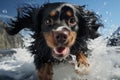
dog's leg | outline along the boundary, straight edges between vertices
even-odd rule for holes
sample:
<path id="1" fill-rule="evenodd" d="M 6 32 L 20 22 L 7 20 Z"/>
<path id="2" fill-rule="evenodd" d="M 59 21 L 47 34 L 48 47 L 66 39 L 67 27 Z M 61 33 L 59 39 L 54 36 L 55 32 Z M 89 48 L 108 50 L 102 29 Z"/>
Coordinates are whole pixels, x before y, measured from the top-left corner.
<path id="1" fill-rule="evenodd" d="M 89 72 L 89 65 L 86 57 L 84 53 L 82 52 L 81 52 L 77 54 L 76 57 L 75 70 L 78 74 L 82 75 L 90 73 Z"/>
<path id="2" fill-rule="evenodd" d="M 44 66 L 38 69 L 38 74 L 39 80 L 52 80 L 53 71 L 52 66 L 52 64 L 50 63 L 45 63 Z"/>

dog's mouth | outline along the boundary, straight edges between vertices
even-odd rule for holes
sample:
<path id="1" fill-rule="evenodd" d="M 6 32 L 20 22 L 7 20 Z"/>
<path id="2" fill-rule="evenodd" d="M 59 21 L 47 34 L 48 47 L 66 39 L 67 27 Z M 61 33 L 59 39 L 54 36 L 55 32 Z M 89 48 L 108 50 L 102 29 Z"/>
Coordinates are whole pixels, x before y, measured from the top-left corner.
<path id="1" fill-rule="evenodd" d="M 59 60 L 62 60 L 67 59 L 68 55 L 69 57 L 70 51 L 71 45 L 72 47 L 76 39 L 76 34 L 77 36 L 76 32 L 72 31 L 68 31 L 70 32 L 67 34 L 63 31 L 64 32 L 58 31 L 56 32 L 51 32 L 47 33 L 46 31 L 46 33 L 44 32 L 43 34 L 47 44 L 51 49 L 52 50 L 52 54 L 53 58 L 55 58 Z"/>
<path id="2" fill-rule="evenodd" d="M 55 47 L 57 48 L 53 48 L 53 56 L 58 59 L 61 60 L 65 59 L 69 54 L 70 50 L 69 47 Z"/>

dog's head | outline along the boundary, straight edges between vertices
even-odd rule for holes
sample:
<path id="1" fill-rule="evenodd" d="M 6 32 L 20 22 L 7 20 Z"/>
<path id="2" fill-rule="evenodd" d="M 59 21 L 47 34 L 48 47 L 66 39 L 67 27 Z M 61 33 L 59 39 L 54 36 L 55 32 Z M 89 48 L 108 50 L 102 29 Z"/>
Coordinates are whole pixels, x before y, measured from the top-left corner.
<path id="1" fill-rule="evenodd" d="M 28 10 L 26 10 L 27 8 L 23 9 L 23 15 L 21 19 L 19 16 L 17 21 L 12 21 L 12 24 L 13 28 L 6 28 L 7 31 L 12 34 L 15 34 L 22 29 L 26 27 L 31 29 L 34 30 L 37 35 L 43 35 L 43 39 L 44 38 L 47 45 L 52 51 L 52 56 L 60 60 L 64 59 L 69 55 L 71 47 L 72 47 L 77 41 L 77 44 L 82 43 L 78 40 L 78 43 L 77 40 L 78 39 L 84 39 L 85 40 L 89 38 L 94 38 L 98 36 L 97 29 L 98 31 L 99 26 L 101 26 L 101 22 L 100 24 L 97 16 L 96 16 L 94 12 L 90 11 L 84 9 L 84 6 L 80 6 L 64 3 L 48 3 L 39 8 L 35 8 L 29 7 L 28 6 Z"/>
<path id="2" fill-rule="evenodd" d="M 52 49 L 52 55 L 57 58 L 59 59 L 66 58 L 68 55 L 70 51 L 70 48 L 74 43 L 76 39 L 78 28 L 79 27 L 78 23 L 79 23 L 77 15 L 79 13 L 77 9 L 73 6 L 69 4 L 57 4 L 59 5 L 53 4 L 48 4 L 50 5 L 45 5 L 44 8 L 43 12 L 44 16 L 42 17 L 42 21 L 40 25 L 41 25 L 41 30 L 43 33 L 43 34 L 48 46 Z M 39 19 L 38 21 L 40 21 L 40 17 Z M 41 18 L 41 15 L 39 15 L 40 16 Z"/>

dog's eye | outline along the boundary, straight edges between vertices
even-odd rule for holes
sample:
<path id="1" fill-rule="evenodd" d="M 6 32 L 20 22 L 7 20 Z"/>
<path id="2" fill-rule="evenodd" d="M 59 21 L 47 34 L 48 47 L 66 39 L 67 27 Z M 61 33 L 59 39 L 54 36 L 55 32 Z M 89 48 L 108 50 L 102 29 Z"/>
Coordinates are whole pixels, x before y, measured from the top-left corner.
<path id="1" fill-rule="evenodd" d="M 76 25 L 76 19 L 73 17 L 69 19 L 68 22 L 69 25 L 72 26 Z"/>
<path id="2" fill-rule="evenodd" d="M 52 25 L 53 24 L 53 20 L 50 18 L 49 18 L 45 20 L 45 24 L 48 25 Z"/>

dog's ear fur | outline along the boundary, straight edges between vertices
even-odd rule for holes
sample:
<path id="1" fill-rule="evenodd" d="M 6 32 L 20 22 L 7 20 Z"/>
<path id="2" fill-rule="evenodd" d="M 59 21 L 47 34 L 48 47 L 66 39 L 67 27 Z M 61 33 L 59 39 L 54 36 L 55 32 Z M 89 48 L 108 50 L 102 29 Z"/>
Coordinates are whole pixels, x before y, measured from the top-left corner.
<path id="1" fill-rule="evenodd" d="M 82 31 L 86 31 L 82 33 L 86 34 L 87 37 L 93 39 L 101 35 L 98 33 L 99 26 L 100 27 L 104 25 L 101 23 L 100 16 L 99 16 L 92 11 L 87 10 L 86 11 L 85 6 L 79 6 L 75 7 L 77 8 L 79 12 L 79 16 L 82 18 L 83 28 L 84 28 L 86 29 Z"/>
<path id="2" fill-rule="evenodd" d="M 36 30 L 35 29 L 36 23 L 37 25 L 36 21 L 36 17 L 38 13 L 40 8 L 38 6 L 26 5 L 25 6 L 18 9 L 17 10 L 17 17 L 13 20 L 11 19 L 9 23 L 8 23 L 10 27 L 7 27 L 5 28 L 8 34 L 13 35 L 17 34 L 18 32 L 24 28 L 27 28 L 31 30 L 32 31 Z"/>

